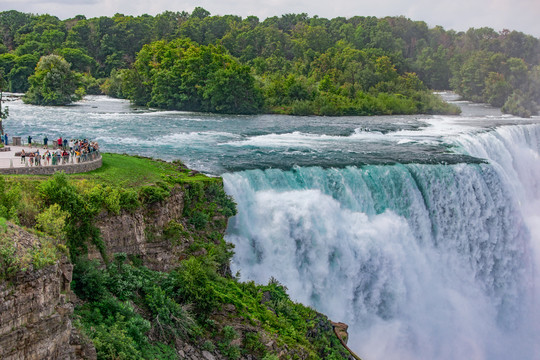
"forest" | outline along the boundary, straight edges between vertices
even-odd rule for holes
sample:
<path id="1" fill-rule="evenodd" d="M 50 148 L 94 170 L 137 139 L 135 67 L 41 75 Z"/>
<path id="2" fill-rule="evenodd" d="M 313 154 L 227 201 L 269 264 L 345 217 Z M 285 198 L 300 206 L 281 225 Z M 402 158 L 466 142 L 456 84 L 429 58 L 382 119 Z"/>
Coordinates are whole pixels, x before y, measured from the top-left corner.
<path id="1" fill-rule="evenodd" d="M 99 17 L 87 19 L 83 14 L 63 21 L 52 15 L 33 15 L 12 10 L 0 12 L 0 83 L 3 91 L 25 93 L 25 102 L 42 105 L 65 105 L 87 94 L 102 94 L 131 100 L 136 105 L 164 109 L 242 114 L 275 113 L 302 115 L 356 115 L 457 113 L 458 109 L 443 102 L 432 90 L 453 90 L 464 99 L 502 107 L 504 112 L 526 117 L 538 114 L 540 94 L 540 40 L 523 32 L 474 27 L 463 33 L 400 17 L 381 18 L 358 16 L 328 19 L 304 14 L 287 14 L 262 20 L 254 16 L 243 18 L 235 15 L 213 16 L 205 9 L 198 7 L 190 13 L 167 11 L 157 15 Z"/>

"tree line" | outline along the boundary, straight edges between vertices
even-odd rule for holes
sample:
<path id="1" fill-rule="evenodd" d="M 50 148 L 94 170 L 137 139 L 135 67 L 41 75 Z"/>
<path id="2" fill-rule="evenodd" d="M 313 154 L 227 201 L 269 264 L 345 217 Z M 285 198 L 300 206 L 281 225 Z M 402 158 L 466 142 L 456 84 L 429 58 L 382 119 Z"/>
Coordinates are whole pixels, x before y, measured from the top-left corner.
<path id="1" fill-rule="evenodd" d="M 129 99 L 136 104 L 158 108 L 229 113 L 258 113 L 263 112 L 305 115 L 356 115 L 430 113 L 451 113 L 457 111 L 432 94 L 430 89 L 451 89 L 466 99 L 502 107 L 505 112 L 526 116 L 537 114 L 540 95 L 540 40 L 517 31 L 505 30 L 498 32 L 490 28 L 472 28 L 465 32 L 446 30 L 439 26 L 429 28 L 425 22 L 399 17 L 380 18 L 359 16 L 328 19 L 302 14 L 288 14 L 263 20 L 253 16 L 244 18 L 234 15 L 214 16 L 199 6 L 192 13 L 167 11 L 157 15 L 99 17 L 88 19 L 81 15 L 65 20 L 49 15 L 26 14 L 12 10 L 0 12 L 0 73 L 5 80 L 5 90 L 26 93 L 26 101 L 39 104 L 65 104 L 83 95 L 103 93 Z"/>

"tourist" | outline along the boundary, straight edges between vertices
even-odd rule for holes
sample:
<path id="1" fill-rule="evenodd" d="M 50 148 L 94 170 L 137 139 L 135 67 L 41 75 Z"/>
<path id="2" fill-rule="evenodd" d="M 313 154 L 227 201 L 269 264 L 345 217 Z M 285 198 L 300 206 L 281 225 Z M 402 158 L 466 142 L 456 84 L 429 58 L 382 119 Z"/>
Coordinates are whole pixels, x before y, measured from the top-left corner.
<path id="1" fill-rule="evenodd" d="M 28 146 L 31 147 L 32 142 L 32 138 L 29 134 L 28 139 Z"/>
<path id="2" fill-rule="evenodd" d="M 43 158 L 45 165 L 49 165 L 50 161 L 50 154 L 49 150 L 45 150 L 47 151 L 43 154 Z"/>
<path id="3" fill-rule="evenodd" d="M 24 150 L 24 148 L 21 152 L 21 163 L 25 163 L 24 164 L 26 163 L 26 154 Z"/>
<path id="4" fill-rule="evenodd" d="M 8 135 L 9 134 L 5 133 L 4 138 L 5 141 L 4 142 L 6 146 L 7 146 L 9 142 L 8 141 Z"/>
<path id="5" fill-rule="evenodd" d="M 63 140 L 62 142 L 62 137 L 59 137 L 57 141 L 57 147 L 58 149 L 62 147 Z"/>
<path id="6" fill-rule="evenodd" d="M 48 145 L 48 140 L 49 140 L 47 136 L 45 136 L 43 140 L 44 145 L 44 149 L 47 149 Z"/>
<path id="7" fill-rule="evenodd" d="M 66 139 L 64 139 L 63 142 L 63 148 L 66 149 L 68 144 L 68 140 Z"/>
<path id="8" fill-rule="evenodd" d="M 64 149 L 62 153 L 62 162 L 63 164 L 67 164 L 69 160 L 69 153 Z M 66 141 L 68 140 L 63 140 Z"/>
<path id="9" fill-rule="evenodd" d="M 39 150 L 35 150 L 37 151 L 34 154 L 34 160 L 35 166 L 40 166 L 41 164 L 41 156 L 39 152 Z"/>

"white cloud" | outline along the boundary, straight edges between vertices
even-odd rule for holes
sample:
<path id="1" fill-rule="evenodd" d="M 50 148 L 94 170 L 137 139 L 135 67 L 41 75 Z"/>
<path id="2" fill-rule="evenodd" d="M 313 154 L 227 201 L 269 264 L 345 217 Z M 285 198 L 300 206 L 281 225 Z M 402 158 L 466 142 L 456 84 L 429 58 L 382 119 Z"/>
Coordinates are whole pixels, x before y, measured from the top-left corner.
<path id="1" fill-rule="evenodd" d="M 491 27 L 498 31 L 506 28 L 520 31 L 540 37 L 540 29 L 537 18 L 540 13 L 540 2 L 536 0 L 456 0 L 452 1 L 412 0 L 405 2 L 401 0 L 359 0 L 355 1 L 347 0 L 298 0 L 294 1 L 288 0 L 205 0 L 199 1 L 185 0 L 27 0 L 1 0 L 0 11 L 13 9 L 25 12 L 38 13 L 49 13 L 63 19 L 82 14 L 88 17 L 103 16 L 111 16 L 118 12 L 128 15 L 139 15 L 145 13 L 153 15 L 167 10 L 176 11 L 191 11 L 197 6 L 203 7 L 215 15 L 233 14 L 242 16 L 255 15 L 262 19 L 272 16 L 278 16 L 288 13 L 307 13 L 311 16 L 316 15 L 328 18 L 339 16 L 351 17 L 356 15 L 367 16 L 386 16 L 403 15 L 412 19 L 427 22 L 430 26 L 441 25 L 446 28 L 461 31 L 473 27 Z"/>

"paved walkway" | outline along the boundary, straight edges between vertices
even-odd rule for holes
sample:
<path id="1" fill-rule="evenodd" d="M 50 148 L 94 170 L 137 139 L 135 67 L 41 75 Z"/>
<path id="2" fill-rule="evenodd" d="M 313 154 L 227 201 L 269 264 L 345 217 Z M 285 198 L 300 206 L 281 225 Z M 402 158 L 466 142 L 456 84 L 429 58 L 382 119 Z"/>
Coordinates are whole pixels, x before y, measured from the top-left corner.
<path id="1" fill-rule="evenodd" d="M 7 174 L 49 174 L 58 171 L 64 171 L 67 173 L 74 173 L 91 171 L 101 166 L 101 155 L 98 153 L 93 153 L 93 155 L 82 155 L 79 163 L 71 155 L 65 164 L 61 160 L 59 164 L 52 165 L 52 159 L 48 164 L 42 159 L 40 165 L 31 166 L 28 155 L 25 162 L 21 162 L 21 157 L 14 155 L 24 150 L 26 154 L 38 151 L 42 155 L 47 151 L 42 145 L 29 147 L 27 146 L 15 146 L 9 145 L 9 151 L 0 151 L 0 173 Z M 53 153 L 56 149 L 49 147 L 48 150 Z"/>
<path id="2" fill-rule="evenodd" d="M 40 154 L 43 154 L 46 150 L 42 146 L 38 147 L 32 146 L 33 147 L 23 146 L 16 146 L 8 145 L 10 151 L 0 151 L 0 168 L 24 167 L 28 165 L 21 163 L 21 159 L 19 156 L 15 156 L 16 153 L 21 151 L 24 149 L 26 153 L 35 152 L 39 150 Z M 49 148 L 49 151 L 55 151 L 51 148 Z"/>

